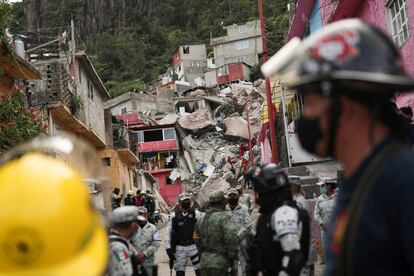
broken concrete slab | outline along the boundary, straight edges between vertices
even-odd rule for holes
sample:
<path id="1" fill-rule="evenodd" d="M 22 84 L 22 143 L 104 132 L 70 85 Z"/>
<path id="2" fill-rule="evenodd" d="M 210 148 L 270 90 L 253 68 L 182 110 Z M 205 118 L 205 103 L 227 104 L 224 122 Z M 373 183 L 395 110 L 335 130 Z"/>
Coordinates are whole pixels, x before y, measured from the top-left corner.
<path id="1" fill-rule="evenodd" d="M 186 114 L 182 116 L 178 119 L 178 124 L 184 129 L 189 132 L 193 134 L 201 134 L 210 130 L 215 127 L 216 123 L 212 120 L 211 115 L 208 109 L 206 108 L 202 108 L 190 114 Z"/>
<path id="2" fill-rule="evenodd" d="M 159 125 L 174 124 L 175 124 L 179 117 L 178 115 L 174 113 L 170 113 L 165 116 L 160 120 L 158 122 Z"/>
<path id="3" fill-rule="evenodd" d="M 206 91 L 205 91 L 201 89 L 197 89 L 197 90 L 187 93 L 187 95 L 185 96 L 190 97 L 198 97 L 207 96 L 207 95 Z"/>
<path id="4" fill-rule="evenodd" d="M 205 208 L 208 202 L 208 197 L 210 193 L 214 191 L 219 190 L 225 191 L 230 186 L 228 182 L 218 176 L 219 177 L 213 178 L 212 176 L 209 180 L 208 178 L 206 183 L 202 183 L 204 184 L 198 193 L 196 200 L 201 209 Z"/>
<path id="5" fill-rule="evenodd" d="M 241 138 L 242 139 L 248 140 L 249 138 L 248 128 L 248 124 L 246 120 L 239 116 L 232 116 L 234 117 L 229 117 L 223 120 L 223 122 L 226 126 L 226 130 L 224 134 L 224 137 L 230 140 L 236 140 Z"/>

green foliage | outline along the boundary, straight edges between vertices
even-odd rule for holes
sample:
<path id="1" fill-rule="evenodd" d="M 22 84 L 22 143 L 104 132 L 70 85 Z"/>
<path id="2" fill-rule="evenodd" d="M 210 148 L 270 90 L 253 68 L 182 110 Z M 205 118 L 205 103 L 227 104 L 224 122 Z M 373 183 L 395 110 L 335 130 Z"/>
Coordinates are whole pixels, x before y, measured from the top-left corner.
<path id="1" fill-rule="evenodd" d="M 43 132 L 43 128 L 47 128 L 47 125 L 42 126 L 42 122 L 37 118 L 33 110 L 26 109 L 24 106 L 24 99 L 22 94 L 12 90 L 8 95 L 2 95 L 0 98 L 0 152 L 2 152 L 21 142 L 28 140 L 38 135 Z"/>
<path id="2" fill-rule="evenodd" d="M 257 0 L 169 0 L 157 1 L 141 0 L 139 1 L 125 1 L 127 8 L 125 14 L 120 14 L 118 5 L 103 10 L 102 18 L 109 22 L 115 22 L 112 26 L 98 34 L 94 34 L 81 38 L 89 43 L 86 51 L 94 56 L 93 62 L 103 81 L 108 85 L 110 93 L 115 96 L 132 88 L 142 89 L 142 83 L 149 83 L 160 78 L 159 75 L 165 73 L 171 59 L 171 55 L 176 47 L 180 45 L 194 43 L 203 43 L 207 46 L 208 56 L 212 56 L 212 48 L 210 44 L 210 36 L 215 37 L 225 35 L 222 26 L 245 22 L 259 18 Z M 263 0 L 269 49 L 269 54 L 273 53 L 281 47 L 288 28 L 287 3 L 292 0 Z M 86 0 L 60 0 L 58 1 L 48 1 L 45 12 L 42 18 L 44 27 L 51 27 L 61 25 L 68 25 L 72 15 L 75 20 L 83 15 L 88 7 Z M 115 27 L 120 17 L 125 17 L 125 25 L 121 30 Z"/>
<path id="3" fill-rule="evenodd" d="M 82 108 L 84 104 L 84 102 L 82 98 L 79 94 L 75 94 L 71 99 L 69 105 L 69 106 L 71 113 L 76 115 Z"/>

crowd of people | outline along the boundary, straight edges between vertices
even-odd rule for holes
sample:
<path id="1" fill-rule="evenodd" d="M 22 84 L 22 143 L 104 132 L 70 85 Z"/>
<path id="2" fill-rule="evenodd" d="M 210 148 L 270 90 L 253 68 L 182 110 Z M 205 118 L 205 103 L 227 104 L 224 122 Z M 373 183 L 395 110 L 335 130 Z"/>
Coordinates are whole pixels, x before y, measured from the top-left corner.
<path id="1" fill-rule="evenodd" d="M 379 30 L 354 18 L 331 24 L 301 42 L 287 44 L 282 51 L 261 68 L 266 77 L 274 73 L 284 76 L 290 68 L 296 68 L 296 74 L 287 74 L 291 79 L 290 86 L 303 96 L 306 103 L 297 126 L 297 133 L 302 146 L 308 151 L 322 157 L 334 157 L 343 165 L 346 178 L 337 191 L 337 182 L 328 179 L 320 183 L 321 191 L 313 211 L 303 197 L 298 177 L 288 177 L 283 169 L 272 163 L 249 169 L 245 176 L 254 188 L 259 215 L 255 228 L 251 223 L 252 201 L 235 188 L 214 191 L 209 194 L 208 206 L 204 213 L 196 210 L 190 194 L 179 195 L 179 207 L 171 216 L 167 226 L 166 252 L 177 275 L 185 275 L 188 259 L 193 265 L 196 275 L 237 275 L 239 267 L 244 275 L 276 275 L 281 276 L 312 275 L 315 251 L 311 228 L 312 214 L 321 228 L 326 259 L 325 275 L 413 275 L 414 267 L 413 234 L 414 224 L 413 205 L 414 157 L 408 135 L 410 126 L 407 116 L 412 116 L 408 109 L 396 110 L 390 103 L 395 93 L 414 90 L 414 79 L 405 73 L 399 52 L 391 40 Z M 117 276 L 158 275 L 154 256 L 162 242 L 156 226 L 149 221 L 156 203 L 148 191 L 140 191 L 134 196 L 131 192 L 125 196 L 116 188 L 111 195 L 112 209 L 106 226 L 99 209 L 91 203 L 93 195 L 99 194 L 106 179 L 100 172 L 98 157 L 91 147 L 73 138 L 41 136 L 0 155 L 0 201 L 2 208 L 0 214 L 0 275 L 110 275 Z M 23 193 L 30 195 L 19 201 Z"/>

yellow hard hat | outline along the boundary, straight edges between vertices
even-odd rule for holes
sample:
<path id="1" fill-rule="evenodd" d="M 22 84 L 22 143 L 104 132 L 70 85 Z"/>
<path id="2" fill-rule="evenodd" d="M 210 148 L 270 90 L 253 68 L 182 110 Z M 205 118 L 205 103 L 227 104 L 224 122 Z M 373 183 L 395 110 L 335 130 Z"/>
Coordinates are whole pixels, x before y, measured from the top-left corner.
<path id="1" fill-rule="evenodd" d="M 88 190 L 81 175 L 62 160 L 56 159 L 40 153 L 31 152 L 0 167 L 0 275 L 102 275 L 106 268 L 108 257 L 108 244 L 107 235 L 98 211 L 93 206 Z"/>

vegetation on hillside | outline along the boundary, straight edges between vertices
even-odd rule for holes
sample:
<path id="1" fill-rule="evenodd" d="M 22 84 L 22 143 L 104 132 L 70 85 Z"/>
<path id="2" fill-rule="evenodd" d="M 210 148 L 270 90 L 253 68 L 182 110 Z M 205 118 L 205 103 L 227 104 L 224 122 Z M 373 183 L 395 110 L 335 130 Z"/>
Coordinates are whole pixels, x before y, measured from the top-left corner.
<path id="1" fill-rule="evenodd" d="M 125 15 L 126 21 L 126 26 L 119 30 L 107 30 L 95 35 L 94 39 L 84 39 L 88 42 L 86 46 L 100 75 L 114 96 L 133 88 L 144 89 L 144 84 L 157 80 L 160 74 L 164 73 L 168 67 L 173 50 L 179 45 L 194 43 L 205 43 L 211 56 L 212 49 L 209 45 L 210 36 L 216 37 L 224 34 L 222 26 L 254 20 L 259 18 L 258 13 L 257 0 L 164 0 L 157 6 L 154 13 L 150 15 L 144 9 L 132 8 L 128 9 Z M 270 55 L 282 46 L 288 26 L 287 3 L 293 0 L 263 0 L 265 13 L 269 49 Z M 76 11 L 83 5 L 81 0 L 66 0 L 60 5 L 50 5 L 45 13 L 48 21 L 48 27 L 67 25 L 72 15 L 76 21 Z M 22 4 L 14 12 L 16 19 L 20 20 L 22 13 Z M 110 16 L 117 17 L 116 9 L 105 11 Z"/>

